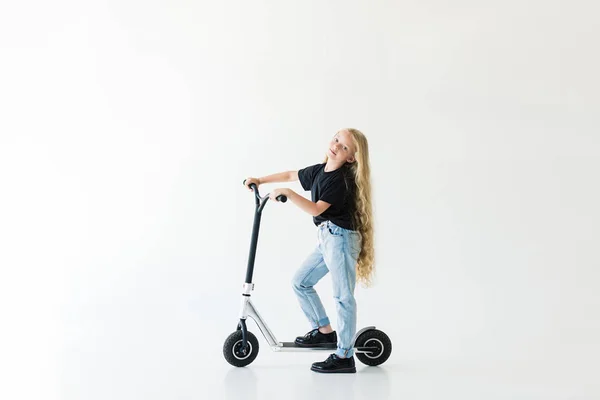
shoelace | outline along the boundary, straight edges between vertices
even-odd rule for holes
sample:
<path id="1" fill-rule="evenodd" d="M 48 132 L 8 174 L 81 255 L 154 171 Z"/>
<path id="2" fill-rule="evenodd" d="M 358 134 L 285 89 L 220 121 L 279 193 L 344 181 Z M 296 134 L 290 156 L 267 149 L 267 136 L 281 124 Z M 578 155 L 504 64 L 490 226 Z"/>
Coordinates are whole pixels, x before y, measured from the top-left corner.
<path id="1" fill-rule="evenodd" d="M 311 331 L 306 334 L 305 334 L 304 338 L 308 339 L 313 336 L 314 336 L 317 331 L 318 333 L 318 329 L 318 328 Z"/>
<path id="2" fill-rule="evenodd" d="M 330 354 L 330 355 L 326 360 L 325 362 L 328 363 L 333 363 L 337 357 L 335 357 L 335 354 Z"/>

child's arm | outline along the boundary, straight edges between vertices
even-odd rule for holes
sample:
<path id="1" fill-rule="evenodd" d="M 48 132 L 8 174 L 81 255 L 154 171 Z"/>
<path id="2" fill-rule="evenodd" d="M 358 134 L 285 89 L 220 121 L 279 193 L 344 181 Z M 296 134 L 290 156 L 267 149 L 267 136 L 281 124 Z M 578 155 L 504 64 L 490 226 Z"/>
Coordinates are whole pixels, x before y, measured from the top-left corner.
<path id="1" fill-rule="evenodd" d="M 316 203 L 306 198 L 292 190 L 288 188 L 279 188 L 272 191 L 269 195 L 270 199 L 277 201 L 276 199 L 280 194 L 284 195 L 293 203 L 306 212 L 312 216 L 317 216 L 321 214 L 330 207 L 330 204 L 321 200 L 317 201 Z"/>
<path id="2" fill-rule="evenodd" d="M 284 182 L 290 182 L 298 180 L 298 171 L 286 171 L 284 172 L 278 173 L 259 178 L 259 184 L 269 183 Z"/>
<path id="3" fill-rule="evenodd" d="M 243 182 L 250 192 L 251 190 L 250 185 L 256 183 L 257 187 L 265 183 L 286 182 L 290 182 L 299 180 L 298 173 L 298 170 L 293 171 L 287 171 L 270 175 L 263 177 L 259 178 L 249 177 Z"/>

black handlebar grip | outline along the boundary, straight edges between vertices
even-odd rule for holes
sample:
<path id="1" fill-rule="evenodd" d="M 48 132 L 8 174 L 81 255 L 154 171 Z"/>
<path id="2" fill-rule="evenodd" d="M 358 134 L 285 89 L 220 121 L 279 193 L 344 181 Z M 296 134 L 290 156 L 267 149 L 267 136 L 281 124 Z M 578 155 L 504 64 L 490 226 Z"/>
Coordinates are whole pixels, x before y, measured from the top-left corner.
<path id="1" fill-rule="evenodd" d="M 256 189 L 256 185 L 253 183 L 251 184 L 250 184 L 249 188 L 252 189 Z M 243 180 L 243 185 L 245 185 L 246 179 Z"/>
<path id="2" fill-rule="evenodd" d="M 287 197 L 284 195 L 280 195 L 276 197 L 277 201 L 284 203 L 287 202 Z"/>

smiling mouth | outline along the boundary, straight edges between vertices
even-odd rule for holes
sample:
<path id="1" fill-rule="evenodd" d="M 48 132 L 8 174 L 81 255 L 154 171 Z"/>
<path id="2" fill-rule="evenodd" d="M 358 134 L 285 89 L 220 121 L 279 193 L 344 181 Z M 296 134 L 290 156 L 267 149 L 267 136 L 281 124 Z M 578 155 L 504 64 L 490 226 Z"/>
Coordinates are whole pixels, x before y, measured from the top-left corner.
<path id="1" fill-rule="evenodd" d="M 337 155 L 333 150 L 329 149 L 332 154 Z"/>

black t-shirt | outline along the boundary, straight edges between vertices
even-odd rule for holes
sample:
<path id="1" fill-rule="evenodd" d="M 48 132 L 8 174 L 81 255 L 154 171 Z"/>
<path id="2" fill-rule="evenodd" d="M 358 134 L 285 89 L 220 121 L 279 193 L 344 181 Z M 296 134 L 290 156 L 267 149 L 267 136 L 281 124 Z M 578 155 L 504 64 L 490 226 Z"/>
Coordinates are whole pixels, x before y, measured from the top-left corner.
<path id="1" fill-rule="evenodd" d="M 312 201 L 316 203 L 317 201 L 322 200 L 332 205 L 320 215 L 313 217 L 313 220 L 316 225 L 328 220 L 341 227 L 346 229 L 355 230 L 353 220 L 355 213 L 355 205 L 356 185 L 353 173 L 347 164 L 333 171 L 327 172 L 324 171 L 325 163 L 310 166 L 299 170 L 298 173 L 299 180 L 304 190 L 311 190 Z"/>

